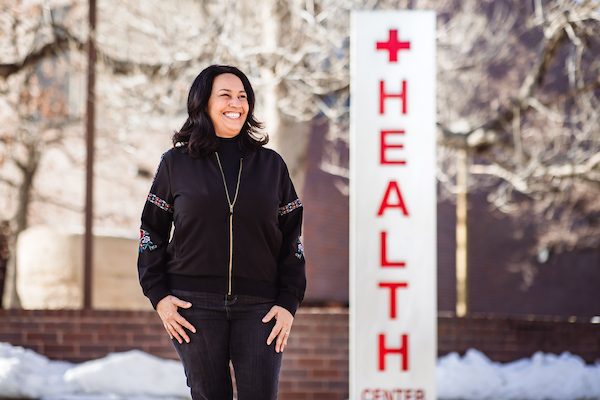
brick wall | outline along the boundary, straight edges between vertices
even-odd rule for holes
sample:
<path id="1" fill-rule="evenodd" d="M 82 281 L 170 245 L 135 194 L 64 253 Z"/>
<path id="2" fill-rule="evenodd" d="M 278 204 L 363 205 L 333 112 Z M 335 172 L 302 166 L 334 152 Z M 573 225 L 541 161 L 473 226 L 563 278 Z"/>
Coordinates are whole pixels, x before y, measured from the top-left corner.
<path id="1" fill-rule="evenodd" d="M 475 348 L 483 352 L 494 361 L 507 362 L 529 356 L 538 351 L 557 354 L 568 352 L 581 356 L 587 363 L 593 363 L 600 360 L 600 324 L 589 322 L 589 318 L 540 317 L 521 317 L 478 314 L 473 314 L 467 318 L 456 318 L 450 313 L 438 314 L 438 354 L 443 355 L 453 351 L 463 354 L 468 348 Z"/>
<path id="2" fill-rule="evenodd" d="M 46 310 L 0 310 L 0 341 L 29 348 L 50 358 L 78 362 L 105 356 L 109 352 L 125 351 L 135 348 L 165 358 L 178 359 L 156 313 L 152 311 Z M 579 355 L 589 363 L 600 359 L 600 325 L 584 321 L 547 318 L 525 319 L 479 315 L 458 319 L 449 314 L 441 314 L 438 319 L 438 354 L 443 355 L 454 350 L 461 353 L 472 347 L 481 350 L 494 360 L 503 362 L 530 356 L 536 351 L 559 353 L 566 351 Z M 285 352 L 280 384 L 281 397 L 287 399 L 346 399 L 348 391 L 348 310 L 344 308 L 304 307 L 297 312 L 293 331 Z"/>
<path id="3" fill-rule="evenodd" d="M 118 352 L 137 348 L 161 357 L 170 358 L 178 358 L 176 354 L 156 313 L 151 311 L 57 310 L 0 310 L 0 341 L 30 348 L 52 359 L 60 359 L 73 362 L 79 362 L 105 356 L 108 352 Z"/>
<path id="4" fill-rule="evenodd" d="M 79 362 L 105 356 L 109 353 L 138 349 L 164 358 L 179 359 L 155 311 L 57 310 L 0 310 L 0 341 L 29 348 L 50 358 L 74 362 Z M 306 308 L 299 310 L 296 316 L 293 331 L 285 351 L 280 382 L 281 397 L 287 399 L 312 399 L 315 395 L 320 399 L 346 399 L 348 390 L 348 311 L 342 308 Z"/>

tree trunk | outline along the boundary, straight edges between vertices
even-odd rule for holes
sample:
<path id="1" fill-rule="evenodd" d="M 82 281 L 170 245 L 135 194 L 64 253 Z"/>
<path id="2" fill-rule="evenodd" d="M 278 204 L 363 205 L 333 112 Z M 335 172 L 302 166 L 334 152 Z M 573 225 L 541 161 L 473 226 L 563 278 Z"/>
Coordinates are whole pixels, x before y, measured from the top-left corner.
<path id="1" fill-rule="evenodd" d="M 304 185 L 306 170 L 307 153 L 311 122 L 297 122 L 281 116 L 278 106 L 280 100 L 285 94 L 274 70 L 269 66 L 261 71 L 266 84 L 261 88 L 260 96 L 263 100 L 262 104 L 263 118 L 266 125 L 266 130 L 269 134 L 271 147 L 280 153 L 287 163 L 293 183 L 300 198 Z M 287 13 L 280 9 L 283 5 L 275 0 L 261 1 L 263 30 L 263 42 L 268 52 L 274 52 L 278 48 L 281 35 L 280 28 Z"/>
<path id="2" fill-rule="evenodd" d="M 10 230 L 10 226 L 9 221 L 5 220 L 0 221 L 0 308 L 4 308 L 2 301 L 4 290 L 6 278 L 6 271 L 10 253 L 9 250 L 9 241 L 11 237 Z"/>
<path id="3" fill-rule="evenodd" d="M 457 317 L 465 317 L 468 312 L 468 262 L 467 253 L 468 247 L 467 228 L 468 206 L 468 159 L 467 150 L 459 150 L 457 158 L 457 189 L 456 212 L 456 310 Z"/>
<path id="4" fill-rule="evenodd" d="M 17 289 L 17 270 L 16 249 L 17 239 L 20 233 L 28 227 L 28 216 L 34 179 L 39 165 L 40 157 L 39 151 L 34 144 L 27 144 L 27 158 L 26 163 L 16 163 L 22 173 L 22 177 L 19 189 L 18 204 L 17 211 L 14 217 L 13 222 L 14 230 L 8 241 L 9 255 L 6 268 L 5 283 L 2 301 L 3 307 L 7 309 L 12 308 L 21 308 L 21 304 Z"/>

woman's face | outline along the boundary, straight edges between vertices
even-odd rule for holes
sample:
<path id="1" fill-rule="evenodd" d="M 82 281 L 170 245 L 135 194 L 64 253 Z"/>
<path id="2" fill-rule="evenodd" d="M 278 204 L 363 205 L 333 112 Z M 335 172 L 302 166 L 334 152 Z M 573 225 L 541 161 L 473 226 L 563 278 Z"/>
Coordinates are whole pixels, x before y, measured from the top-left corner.
<path id="1" fill-rule="evenodd" d="M 242 82 L 236 75 L 229 73 L 223 73 L 214 78 L 211 94 L 208 103 L 208 113 L 218 137 L 232 137 L 238 135 L 246 120 L 249 106 L 247 96 Z"/>

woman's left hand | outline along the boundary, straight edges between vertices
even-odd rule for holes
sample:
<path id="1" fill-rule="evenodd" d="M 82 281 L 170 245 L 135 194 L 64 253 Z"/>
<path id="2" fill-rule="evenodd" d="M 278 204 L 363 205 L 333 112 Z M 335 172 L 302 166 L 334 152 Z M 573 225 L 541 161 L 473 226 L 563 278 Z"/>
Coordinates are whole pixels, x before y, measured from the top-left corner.
<path id="1" fill-rule="evenodd" d="M 271 321 L 273 317 L 276 319 L 276 323 L 271 332 L 267 340 L 267 345 L 270 345 L 275 338 L 276 338 L 275 352 L 282 352 L 287 343 L 294 318 L 288 310 L 275 304 L 263 318 L 261 322 L 266 323 Z"/>

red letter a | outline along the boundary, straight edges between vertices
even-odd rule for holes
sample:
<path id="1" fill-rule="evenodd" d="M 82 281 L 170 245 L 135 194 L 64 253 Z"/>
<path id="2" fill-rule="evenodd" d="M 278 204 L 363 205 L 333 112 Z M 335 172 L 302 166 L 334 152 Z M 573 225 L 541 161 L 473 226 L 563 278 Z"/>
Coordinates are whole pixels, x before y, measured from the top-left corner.
<path id="1" fill-rule="evenodd" d="M 405 204 L 399 187 L 397 181 L 390 181 L 387 188 L 383 199 L 377 214 L 377 216 L 381 216 L 386 208 L 390 207 L 391 208 L 399 208 L 402 213 L 406 216 L 408 216 L 408 212 Z M 395 192 L 398 198 L 398 202 L 394 204 L 389 202 L 389 197 L 392 191 L 396 191 Z"/>

